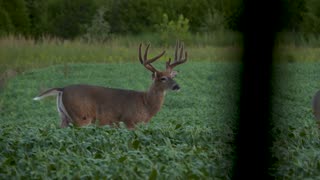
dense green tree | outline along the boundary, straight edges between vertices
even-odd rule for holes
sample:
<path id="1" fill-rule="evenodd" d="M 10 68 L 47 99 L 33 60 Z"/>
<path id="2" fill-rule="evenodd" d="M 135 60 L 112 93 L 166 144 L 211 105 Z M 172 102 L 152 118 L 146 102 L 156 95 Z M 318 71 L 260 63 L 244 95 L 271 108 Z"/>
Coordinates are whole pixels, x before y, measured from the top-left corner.
<path id="1" fill-rule="evenodd" d="M 307 5 L 306 0 L 293 0 L 295 1 L 289 0 L 282 0 L 280 1 L 282 4 L 282 18 L 281 20 L 282 28 L 286 30 L 293 31 L 295 31 L 304 30 L 299 28 L 301 23 L 304 21 L 303 16 L 307 11 Z M 308 29 L 303 29 L 306 30 Z"/>
<path id="2" fill-rule="evenodd" d="M 6 11 L 10 18 L 10 20 L 14 29 L 13 28 L 14 33 L 19 34 L 28 35 L 30 26 L 30 22 L 28 14 L 28 12 L 25 1 L 23 0 L 2 0 L 1 3 L 1 5 L 5 11 Z"/>
<path id="3" fill-rule="evenodd" d="M 54 35 L 60 37 L 70 39 L 77 37 L 85 32 L 83 25 L 90 24 L 93 17 L 97 9 L 96 5 L 94 1 L 80 0 L 55 0 L 50 3 L 48 7 L 48 21 L 49 32 Z"/>
<path id="4" fill-rule="evenodd" d="M 206 0 L 188 0 L 190 1 L 182 0 L 177 0 L 173 1 L 168 1 L 172 3 L 171 7 L 175 7 L 176 5 L 175 12 L 169 17 L 173 17 L 177 19 L 180 15 L 182 15 L 189 20 L 190 28 L 191 31 L 196 32 L 200 30 L 202 25 L 204 21 L 204 19 L 207 14 L 209 8 L 208 3 Z"/>
<path id="5" fill-rule="evenodd" d="M 215 16 L 215 17 L 218 22 L 221 18 L 222 19 L 226 22 L 222 25 L 224 25 L 224 28 L 231 29 L 229 30 L 241 31 L 241 14 L 243 13 L 244 7 L 243 0 L 217 0 L 213 1 L 207 1 L 207 5 L 210 12 L 206 15 L 212 18 Z M 213 23 L 215 22 L 210 22 Z"/>
<path id="6" fill-rule="evenodd" d="M 26 7 L 28 8 L 30 24 L 30 33 L 33 37 L 37 38 L 42 36 L 48 34 L 48 24 L 49 20 L 47 15 L 48 5 L 48 1 L 46 0 L 25 0 L 26 2 Z"/>
<path id="7" fill-rule="evenodd" d="M 107 21 L 111 24 L 111 33 L 136 33 L 140 32 L 151 31 L 156 23 L 161 21 L 163 11 L 161 7 L 162 2 L 158 1 L 142 0 L 113 0 L 110 6 L 110 10 L 107 14 Z"/>
<path id="8" fill-rule="evenodd" d="M 319 18 L 320 16 L 320 1 L 318 0 L 308 0 L 306 6 L 307 4 L 308 11 L 314 15 L 315 16 Z"/>
<path id="9" fill-rule="evenodd" d="M 319 33 L 320 31 L 320 1 L 318 0 L 308 0 L 306 4 L 306 11 L 302 14 L 303 16 L 303 22 L 298 25 L 300 25 L 299 28 L 300 31 L 305 31 L 315 33 Z"/>
<path id="10" fill-rule="evenodd" d="M 6 35 L 11 32 L 13 31 L 13 26 L 11 22 L 11 20 L 6 10 L 4 9 L 0 6 L 0 36 Z"/>
<path id="11" fill-rule="evenodd" d="M 82 0 L 0 0 L 0 33 L 4 34 L 11 33 L 17 34 L 30 35 L 37 38 L 46 35 L 55 36 L 68 39 L 72 39 L 83 35 L 89 32 L 102 31 L 104 27 L 108 24 L 107 34 L 132 33 L 155 32 L 159 32 L 159 26 L 163 21 L 163 15 L 166 13 L 170 20 L 177 20 L 181 15 L 188 20 L 188 31 L 195 33 L 202 31 L 208 32 L 219 30 L 225 30 L 242 31 L 241 15 L 244 9 L 243 0 L 164 0 L 160 1 L 156 0 L 91 0 L 93 1 Z M 282 28 L 278 30 L 320 33 L 320 0 L 279 0 L 282 5 L 282 14 L 281 18 Z M 99 21 L 94 21 L 94 15 L 103 7 L 105 10 L 103 16 L 99 17 Z M 101 21 L 105 23 L 92 23 Z M 100 27 L 93 27 L 98 24 Z"/>

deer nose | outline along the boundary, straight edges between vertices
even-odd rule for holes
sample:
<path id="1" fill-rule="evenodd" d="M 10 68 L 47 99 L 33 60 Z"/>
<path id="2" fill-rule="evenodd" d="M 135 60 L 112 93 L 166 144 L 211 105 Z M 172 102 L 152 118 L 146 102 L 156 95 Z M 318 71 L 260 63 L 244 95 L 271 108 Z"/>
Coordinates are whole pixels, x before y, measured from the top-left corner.
<path id="1" fill-rule="evenodd" d="M 172 90 L 179 90 L 180 89 L 179 84 L 178 86 L 177 84 L 173 86 Z"/>

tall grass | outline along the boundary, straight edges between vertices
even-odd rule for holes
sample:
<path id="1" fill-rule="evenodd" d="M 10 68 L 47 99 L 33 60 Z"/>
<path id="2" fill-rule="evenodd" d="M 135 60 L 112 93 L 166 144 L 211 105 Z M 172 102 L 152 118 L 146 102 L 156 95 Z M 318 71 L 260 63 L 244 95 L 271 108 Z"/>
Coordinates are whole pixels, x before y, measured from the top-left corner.
<path id="1" fill-rule="evenodd" d="M 111 36 L 110 39 L 103 43 L 94 42 L 88 43 L 79 38 L 71 41 L 48 37 L 44 37 L 39 40 L 29 39 L 19 36 L 9 36 L 0 38 L 0 74 L 8 69 L 12 69 L 16 71 L 21 72 L 26 70 L 58 64 L 81 63 L 92 63 L 137 62 L 137 48 L 141 42 L 145 44 L 151 43 L 152 47 L 150 51 L 150 55 L 154 55 L 165 49 L 168 51 L 163 59 L 167 59 L 173 55 L 173 51 L 176 39 L 169 40 L 170 42 L 163 43 L 158 34 L 150 33 L 136 35 L 123 35 Z M 189 61 L 237 61 L 241 55 L 242 37 L 240 33 L 229 31 L 218 31 L 213 33 L 194 34 L 189 38 L 184 40 L 189 56 Z M 294 33 L 279 33 L 276 41 L 277 49 L 275 54 L 277 61 L 289 62 L 302 61 L 318 61 L 320 54 L 320 36 L 316 34 Z"/>
<path id="2" fill-rule="evenodd" d="M 10 36 L 0 39 L 0 64 L 1 62 L 0 73 L 7 69 L 14 69 L 18 71 L 23 71 L 27 69 L 31 69 L 58 64 L 81 63 L 93 63 L 138 62 L 138 47 L 140 43 L 146 44 L 151 42 L 150 56 L 154 55 L 161 52 L 165 49 L 167 52 L 162 60 L 166 60 L 174 55 L 174 50 L 175 40 L 173 40 L 168 47 L 163 46 L 156 34 L 144 34 L 136 36 L 131 35 L 115 36 L 111 37 L 111 39 L 104 43 L 87 43 L 79 39 L 73 40 L 71 41 L 54 38 L 45 37 L 38 41 L 21 37 Z M 223 42 L 223 39 L 214 38 L 219 35 L 194 35 L 194 41 L 189 40 L 184 41 L 188 52 L 190 61 L 226 61 L 235 60 L 239 54 L 240 50 L 234 38 L 234 42 Z M 210 39 L 216 39 L 216 41 L 219 45 L 210 44 Z M 222 46 L 223 44 L 230 44 L 227 46 Z"/>
<path id="3" fill-rule="evenodd" d="M 320 34 L 311 33 L 297 32 L 281 32 L 277 34 L 277 38 L 276 43 L 278 46 L 300 47 L 309 48 L 319 48 L 320 46 Z"/>

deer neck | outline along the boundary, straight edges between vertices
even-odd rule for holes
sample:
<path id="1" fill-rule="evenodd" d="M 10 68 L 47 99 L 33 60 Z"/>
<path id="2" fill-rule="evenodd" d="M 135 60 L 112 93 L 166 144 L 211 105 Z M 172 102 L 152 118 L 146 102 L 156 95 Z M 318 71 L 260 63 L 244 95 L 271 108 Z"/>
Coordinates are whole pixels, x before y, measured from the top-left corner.
<path id="1" fill-rule="evenodd" d="M 145 103 L 147 106 L 151 114 L 156 114 L 160 109 L 163 103 L 165 94 L 165 90 L 160 89 L 154 84 L 153 83 L 147 92 L 146 91 L 145 98 Z"/>

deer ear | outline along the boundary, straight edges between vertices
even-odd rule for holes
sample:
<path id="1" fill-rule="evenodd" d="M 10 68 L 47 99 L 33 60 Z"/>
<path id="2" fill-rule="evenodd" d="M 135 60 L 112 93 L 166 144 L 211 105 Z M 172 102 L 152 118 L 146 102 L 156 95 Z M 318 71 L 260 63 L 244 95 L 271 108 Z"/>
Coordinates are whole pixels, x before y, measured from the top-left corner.
<path id="1" fill-rule="evenodd" d="M 172 71 L 170 74 L 171 78 L 173 78 L 179 73 L 176 71 Z"/>

